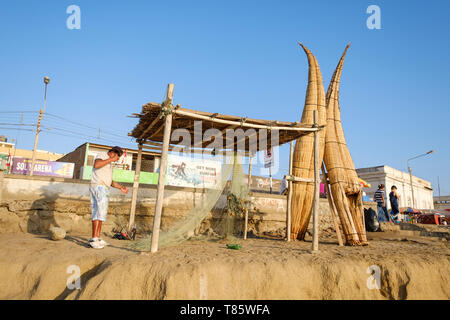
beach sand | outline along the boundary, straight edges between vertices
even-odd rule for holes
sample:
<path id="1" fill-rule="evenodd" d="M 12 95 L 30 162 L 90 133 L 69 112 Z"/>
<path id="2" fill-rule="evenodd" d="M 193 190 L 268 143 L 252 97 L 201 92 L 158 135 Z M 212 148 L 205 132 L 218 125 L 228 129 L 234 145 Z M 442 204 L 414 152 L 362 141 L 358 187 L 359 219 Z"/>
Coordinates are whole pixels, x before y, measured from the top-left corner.
<path id="1" fill-rule="evenodd" d="M 156 253 L 142 253 L 129 248 L 130 242 L 104 238 L 112 245 L 100 250 L 87 247 L 88 235 L 68 234 L 64 240 L 52 241 L 45 235 L 19 234 L 0 234 L 0 284 L 0 299 L 7 299 L 450 299 L 450 254 L 448 242 L 444 239 L 411 235 L 405 236 L 397 231 L 369 233 L 370 246 L 366 247 L 339 247 L 334 232 L 321 232 L 319 253 L 310 253 L 311 241 L 286 242 L 279 239 L 253 238 L 239 241 L 243 248 L 239 250 L 227 250 L 224 240 L 189 240 L 177 246 L 162 248 Z M 77 277 L 73 272 L 78 269 L 80 273 L 80 289 L 69 289 L 66 284 Z M 369 266 L 374 270 L 379 270 L 380 287 L 376 289 L 376 281 L 371 281 Z"/>

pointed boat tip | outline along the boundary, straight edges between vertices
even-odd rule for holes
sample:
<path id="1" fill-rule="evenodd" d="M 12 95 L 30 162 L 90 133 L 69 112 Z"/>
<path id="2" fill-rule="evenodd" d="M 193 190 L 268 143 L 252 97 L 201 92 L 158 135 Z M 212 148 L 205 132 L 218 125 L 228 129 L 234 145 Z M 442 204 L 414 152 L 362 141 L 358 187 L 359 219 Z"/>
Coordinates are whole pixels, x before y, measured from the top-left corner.
<path id="1" fill-rule="evenodd" d="M 305 53 L 310 54 L 311 54 L 310 50 L 304 45 L 300 42 L 297 43 L 302 47 L 305 52 Z"/>

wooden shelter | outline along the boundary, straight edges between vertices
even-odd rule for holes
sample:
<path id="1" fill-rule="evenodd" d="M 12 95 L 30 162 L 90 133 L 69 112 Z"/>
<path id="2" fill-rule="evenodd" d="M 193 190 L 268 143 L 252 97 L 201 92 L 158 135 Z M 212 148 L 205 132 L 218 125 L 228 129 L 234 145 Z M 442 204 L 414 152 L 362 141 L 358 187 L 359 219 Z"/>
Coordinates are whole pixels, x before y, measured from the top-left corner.
<path id="1" fill-rule="evenodd" d="M 243 152 L 247 155 L 253 156 L 253 152 L 267 149 L 291 142 L 291 158 L 292 157 L 293 141 L 306 134 L 314 134 L 314 141 L 318 139 L 317 131 L 324 129 L 316 124 L 305 125 L 298 122 L 286 122 L 254 119 L 199 111 L 183 108 L 179 105 L 173 106 L 173 95 L 174 85 L 169 83 L 165 101 L 161 103 L 149 103 L 143 106 L 141 113 L 131 115 L 139 119 L 139 122 L 129 135 L 135 138 L 138 145 L 138 156 L 131 203 L 129 229 L 134 225 L 134 221 L 139 184 L 140 166 L 141 157 L 143 148 L 161 152 L 161 158 L 158 181 L 156 203 L 151 243 L 151 252 L 157 252 L 163 200 L 168 151 L 176 150 L 180 152 L 203 153 L 212 141 L 203 141 L 204 133 L 210 129 L 216 129 L 225 137 L 223 147 L 210 150 L 213 155 L 231 153 L 238 151 Z M 314 179 L 307 179 L 292 176 L 292 158 L 290 160 L 290 167 L 288 179 L 290 183 L 289 193 L 291 193 L 292 181 L 302 181 L 315 182 L 317 196 L 314 200 L 314 224 L 318 223 L 318 209 L 320 181 L 320 164 L 316 163 Z M 190 135 L 193 143 L 189 146 L 179 147 L 178 142 L 171 142 L 172 131 L 176 129 L 185 129 Z M 235 130 L 240 128 L 244 130 L 253 129 L 250 135 L 246 135 L 240 140 L 235 141 L 235 135 L 230 142 L 226 134 L 228 130 Z M 287 240 L 290 240 L 290 209 L 287 211 Z M 266 144 L 253 143 L 267 136 Z M 318 228 L 314 228 L 314 239 L 318 239 Z M 196 129 L 201 131 L 200 141 L 196 136 Z M 248 170 L 251 176 L 251 163 Z M 317 142 L 314 150 L 318 152 Z M 289 202 L 293 195 L 288 195 Z M 276 134 L 278 139 L 272 139 Z"/>

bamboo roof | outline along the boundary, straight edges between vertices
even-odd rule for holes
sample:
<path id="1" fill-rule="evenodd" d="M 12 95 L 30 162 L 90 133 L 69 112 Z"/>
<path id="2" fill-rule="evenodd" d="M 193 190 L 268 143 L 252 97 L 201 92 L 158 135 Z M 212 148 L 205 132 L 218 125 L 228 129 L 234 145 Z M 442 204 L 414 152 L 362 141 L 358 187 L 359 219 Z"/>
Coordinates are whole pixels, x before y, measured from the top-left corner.
<path id="1" fill-rule="evenodd" d="M 207 129 L 217 129 L 222 132 L 224 146 L 227 142 L 226 137 L 226 133 L 228 129 L 236 129 L 241 128 L 245 132 L 249 129 L 255 129 L 256 141 L 259 141 L 260 133 L 264 134 L 261 129 L 267 131 L 267 146 L 257 143 L 257 146 L 250 144 L 248 135 L 245 139 L 245 146 L 243 151 L 255 151 L 259 151 L 287 143 L 296 139 L 303 135 L 319 130 L 312 125 L 307 125 L 296 122 L 291 122 L 255 119 L 243 117 L 206 112 L 183 108 L 178 105 L 173 109 L 172 131 L 183 128 L 189 131 L 192 143 L 194 143 L 194 121 L 201 121 L 202 137 Z M 142 143 L 148 148 L 160 150 L 163 142 L 164 114 L 160 103 L 151 102 L 142 106 L 142 112 L 138 114 L 133 114 L 132 117 L 138 118 L 139 122 L 136 126 L 128 135 L 136 138 L 137 142 Z M 209 140 L 194 144 L 190 152 L 194 152 L 195 148 L 202 149 L 206 147 L 214 141 L 214 137 Z M 278 142 L 271 143 L 271 136 L 274 131 L 278 131 Z M 233 137 L 234 142 L 233 146 L 234 150 L 241 150 L 243 144 L 238 143 Z M 171 141 L 172 146 L 169 150 L 173 149 L 173 146 L 181 141 Z"/>

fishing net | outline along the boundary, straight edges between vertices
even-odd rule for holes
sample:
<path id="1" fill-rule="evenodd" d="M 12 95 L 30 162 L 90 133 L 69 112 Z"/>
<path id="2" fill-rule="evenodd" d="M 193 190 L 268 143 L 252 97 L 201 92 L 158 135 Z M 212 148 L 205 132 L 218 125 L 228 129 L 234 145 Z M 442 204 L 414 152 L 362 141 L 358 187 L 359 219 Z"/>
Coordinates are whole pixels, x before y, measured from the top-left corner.
<path id="1" fill-rule="evenodd" d="M 196 203 L 195 207 L 188 211 L 184 217 L 171 226 L 168 230 L 160 231 L 159 242 L 158 246 L 161 247 L 178 244 L 194 236 L 195 231 L 216 205 L 223 193 L 227 194 L 227 204 L 223 210 L 222 216 L 219 222 L 220 226 L 220 230 L 224 231 L 222 236 L 226 238 L 232 238 L 234 233 L 235 225 L 236 215 L 240 216 L 243 211 L 243 206 L 247 204 L 246 200 L 248 192 L 242 167 L 242 162 L 236 152 L 230 162 L 228 158 L 222 165 L 221 178 L 215 188 L 211 189 L 205 189 Z M 131 247 L 140 250 L 149 250 L 151 246 L 151 237 L 146 237 L 142 239 L 132 243 Z M 227 184 L 229 177 L 232 172 L 231 182 Z"/>
<path id="2" fill-rule="evenodd" d="M 235 236 L 236 232 L 241 229 L 237 224 L 237 220 L 242 221 L 246 212 L 250 206 L 250 202 L 248 196 L 248 186 L 245 175 L 243 171 L 242 158 L 238 153 L 234 153 L 232 177 L 229 189 L 227 190 L 227 203 L 225 207 L 222 211 L 222 217 L 218 224 L 222 224 L 223 236 L 226 240 L 236 242 L 237 240 Z"/>

